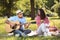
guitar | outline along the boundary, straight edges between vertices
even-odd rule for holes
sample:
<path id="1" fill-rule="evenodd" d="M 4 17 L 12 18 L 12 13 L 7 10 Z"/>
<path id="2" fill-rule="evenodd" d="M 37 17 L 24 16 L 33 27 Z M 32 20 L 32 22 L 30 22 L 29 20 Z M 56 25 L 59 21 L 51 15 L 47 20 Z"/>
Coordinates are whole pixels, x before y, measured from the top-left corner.
<path id="1" fill-rule="evenodd" d="M 18 30 L 20 28 L 20 24 L 18 24 L 19 22 L 10 22 L 10 24 L 6 24 L 5 28 L 6 32 L 10 33 L 9 32 L 12 32 L 13 30 Z M 18 24 L 18 25 L 17 25 Z"/>
<path id="2" fill-rule="evenodd" d="M 6 24 L 5 29 L 7 33 L 8 31 L 8 33 L 13 31 L 14 30 L 18 30 L 21 26 L 22 25 L 24 25 L 28 27 L 26 27 L 27 29 L 30 24 L 33 24 L 37 22 L 33 22 L 31 21 L 30 23 L 26 23 L 26 25 L 25 24 L 21 24 L 20 22 L 20 24 L 19 23 L 19 22 L 13 22 L 9 23 L 12 25 Z M 18 25 L 17 25 L 18 23 L 19 24 L 20 25 Z M 17 24 L 15 24 L 16 23 L 17 23 Z"/>

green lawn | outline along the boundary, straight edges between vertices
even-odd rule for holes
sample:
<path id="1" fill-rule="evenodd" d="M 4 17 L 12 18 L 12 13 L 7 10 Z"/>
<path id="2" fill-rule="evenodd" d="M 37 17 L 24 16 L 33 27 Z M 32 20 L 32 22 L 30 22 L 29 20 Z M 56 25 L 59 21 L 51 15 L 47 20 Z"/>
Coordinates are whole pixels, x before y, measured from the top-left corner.
<path id="1" fill-rule="evenodd" d="M 14 36 L 10 36 L 9 38 L 8 36 L 2 36 L 2 35 L 5 35 L 6 33 L 4 27 L 5 27 L 5 23 L 4 23 L 6 19 L 6 18 L 0 18 L 0 40 L 60 40 L 60 37 L 52 36 L 52 37 L 44 37 L 42 36 L 41 38 L 40 36 L 33 36 L 33 37 L 14 37 Z M 56 18 L 49 18 L 50 19 L 50 24 L 51 24 L 51 26 L 55 24 L 57 26 L 57 28 L 60 28 L 60 19 L 56 19 Z M 31 29 L 31 30 L 36 30 L 37 27 L 36 24 L 32 24 L 29 26 L 29 29 Z M 32 21 L 32 20 L 30 20 L 31 18 L 28 18 L 26 17 L 28 23 L 29 21 Z M 53 23 L 54 22 L 54 24 Z M 52 21 L 53 21 L 53 22 Z"/>

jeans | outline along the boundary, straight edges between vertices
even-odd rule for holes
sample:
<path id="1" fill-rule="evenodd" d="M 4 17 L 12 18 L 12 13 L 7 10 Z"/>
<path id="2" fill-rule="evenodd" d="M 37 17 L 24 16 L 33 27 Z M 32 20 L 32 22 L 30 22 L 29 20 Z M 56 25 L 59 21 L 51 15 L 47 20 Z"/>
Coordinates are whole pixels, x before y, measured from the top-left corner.
<path id="1" fill-rule="evenodd" d="M 32 31 L 28 29 L 26 30 L 23 28 L 25 27 L 21 27 L 19 30 L 15 30 L 14 33 L 15 34 L 19 34 L 21 36 L 25 36 Z"/>
<path id="2" fill-rule="evenodd" d="M 37 30 L 37 33 L 41 35 L 48 36 L 46 35 L 51 35 L 49 31 L 49 28 L 45 27 L 49 25 L 43 24 L 45 23 L 42 23 Z"/>
<path id="3" fill-rule="evenodd" d="M 18 30 L 15 30 L 14 33 L 14 35 L 19 34 L 19 36 L 22 36 L 22 32 Z"/>
<path id="4" fill-rule="evenodd" d="M 21 26 L 19 30 L 15 30 L 14 33 L 14 35 L 17 34 L 21 35 L 19 36 L 24 36 L 26 34 L 23 33 L 24 29 L 23 25 L 22 28 Z"/>

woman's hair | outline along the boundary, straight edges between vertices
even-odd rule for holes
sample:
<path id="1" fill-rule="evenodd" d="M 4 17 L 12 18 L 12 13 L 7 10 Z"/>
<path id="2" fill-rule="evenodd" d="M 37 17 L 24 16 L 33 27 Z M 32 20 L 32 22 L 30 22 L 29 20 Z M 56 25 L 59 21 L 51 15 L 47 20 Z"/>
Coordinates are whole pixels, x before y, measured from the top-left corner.
<path id="1" fill-rule="evenodd" d="M 46 17 L 45 13 L 43 9 L 37 9 L 40 11 L 40 15 L 39 15 L 42 20 L 46 18 Z"/>

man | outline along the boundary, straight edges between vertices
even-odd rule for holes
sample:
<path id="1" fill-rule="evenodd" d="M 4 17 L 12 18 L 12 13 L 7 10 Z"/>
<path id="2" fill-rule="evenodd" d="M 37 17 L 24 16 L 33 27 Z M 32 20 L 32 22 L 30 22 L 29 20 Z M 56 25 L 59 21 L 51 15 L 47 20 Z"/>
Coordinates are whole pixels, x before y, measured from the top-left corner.
<path id="1" fill-rule="evenodd" d="M 6 27 L 6 31 L 9 32 L 9 35 L 14 34 L 12 33 L 17 34 L 19 35 L 17 36 L 22 36 L 20 35 L 25 36 L 22 34 L 27 32 L 25 31 L 24 33 L 25 28 L 28 28 L 29 24 L 30 23 L 26 23 L 26 20 L 24 16 L 23 17 L 23 12 L 21 10 L 17 10 L 16 12 L 16 16 L 11 17 L 7 19 L 6 24 L 7 24 Z M 30 32 L 29 30 L 28 33 Z M 9 27 L 10 27 L 10 28 L 9 29 Z"/>

